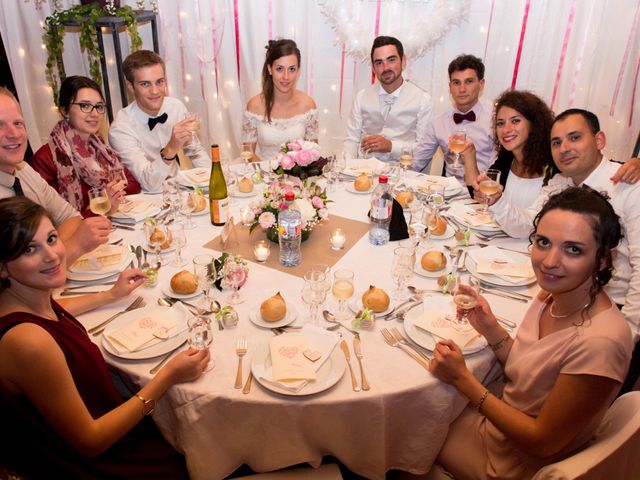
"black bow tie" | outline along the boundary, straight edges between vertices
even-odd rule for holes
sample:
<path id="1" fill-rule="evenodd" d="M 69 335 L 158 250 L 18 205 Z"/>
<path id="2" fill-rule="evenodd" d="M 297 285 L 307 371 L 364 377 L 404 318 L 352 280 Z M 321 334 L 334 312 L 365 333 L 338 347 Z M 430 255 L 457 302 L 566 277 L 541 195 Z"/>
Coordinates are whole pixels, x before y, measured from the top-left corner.
<path id="1" fill-rule="evenodd" d="M 153 130 L 155 126 L 159 123 L 163 124 L 167 121 L 168 115 L 166 112 L 161 115 L 157 117 L 150 117 L 148 120 L 148 125 L 150 130 Z"/>
<path id="2" fill-rule="evenodd" d="M 459 124 L 463 122 L 463 120 L 466 120 L 470 122 L 474 122 L 476 120 L 476 116 L 474 112 L 470 111 L 465 114 L 458 113 L 454 113 L 453 116 L 454 123 Z"/>

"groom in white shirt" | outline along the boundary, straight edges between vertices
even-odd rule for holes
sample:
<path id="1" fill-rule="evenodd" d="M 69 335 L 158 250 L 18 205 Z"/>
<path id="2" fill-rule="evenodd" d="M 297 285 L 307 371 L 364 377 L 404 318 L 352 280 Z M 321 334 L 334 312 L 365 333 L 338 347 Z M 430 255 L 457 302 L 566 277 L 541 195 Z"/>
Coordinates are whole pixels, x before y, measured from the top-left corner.
<path id="1" fill-rule="evenodd" d="M 384 161 L 398 161 L 402 148 L 414 148 L 417 143 L 417 132 L 423 131 L 431 113 L 430 96 L 414 84 L 403 79 L 402 72 L 406 65 L 406 59 L 401 42 L 394 37 L 380 36 L 374 40 L 371 52 L 372 67 L 378 83 L 362 90 L 356 94 L 346 128 L 346 138 L 343 151 L 353 158 L 357 158 L 359 148 Z"/>
<path id="2" fill-rule="evenodd" d="M 163 182 L 177 167 L 188 168 L 192 165 L 196 167 L 210 167 L 210 160 L 205 150 L 193 132 L 196 128 L 185 105 L 178 99 L 166 96 L 167 86 L 164 61 L 157 53 L 147 50 L 139 50 L 129 55 L 123 62 L 123 72 L 128 90 L 133 94 L 135 101 L 119 111 L 109 131 L 109 141 L 120 156 L 123 162 L 136 178 L 145 192 L 161 192 Z"/>

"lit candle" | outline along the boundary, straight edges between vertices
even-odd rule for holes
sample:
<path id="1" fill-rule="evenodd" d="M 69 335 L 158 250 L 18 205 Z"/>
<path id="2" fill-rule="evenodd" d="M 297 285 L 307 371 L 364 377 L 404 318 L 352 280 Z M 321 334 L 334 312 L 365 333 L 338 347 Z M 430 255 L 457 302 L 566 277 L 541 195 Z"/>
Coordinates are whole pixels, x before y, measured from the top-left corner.
<path id="1" fill-rule="evenodd" d="M 333 232 L 330 241 L 332 250 L 341 250 L 344 246 L 346 242 L 346 237 L 342 230 L 339 228 Z"/>
<path id="2" fill-rule="evenodd" d="M 254 253 L 255 257 L 258 262 L 265 262 L 270 255 L 270 251 L 269 244 L 265 240 L 261 240 L 256 242 L 254 246 Z"/>

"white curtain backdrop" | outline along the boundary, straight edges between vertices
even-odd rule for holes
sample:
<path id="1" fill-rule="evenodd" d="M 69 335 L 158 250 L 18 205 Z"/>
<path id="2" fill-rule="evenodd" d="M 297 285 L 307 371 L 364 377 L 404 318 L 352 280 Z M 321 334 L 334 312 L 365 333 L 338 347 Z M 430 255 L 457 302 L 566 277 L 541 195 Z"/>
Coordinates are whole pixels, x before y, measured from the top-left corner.
<path id="1" fill-rule="evenodd" d="M 371 83 L 371 66 L 355 57 L 368 55 L 379 11 L 379 34 L 396 34 L 412 53 L 429 38 L 435 43 L 421 58 L 410 58 L 405 75 L 432 95 L 435 115 L 449 108 L 447 65 L 458 53 L 471 53 L 485 59 L 486 83 L 483 99 L 489 102 L 511 86 L 527 1 L 521 0 L 158 0 L 158 20 L 161 55 L 166 59 L 171 95 L 181 98 L 191 110 L 198 112 L 204 121 L 203 143 L 220 143 L 224 156 L 238 156 L 242 111 L 248 99 L 259 91 L 261 69 L 268 38 L 285 37 L 295 39 L 302 53 L 302 70 L 298 87 L 313 96 L 320 110 L 320 142 L 326 153 L 339 151 L 344 133 L 344 126 L 354 93 Z M 608 138 L 605 154 L 621 160 L 629 158 L 640 127 L 640 91 L 631 103 L 640 62 L 640 35 L 638 27 L 639 0 L 532 0 L 530 5 L 515 88 L 531 90 L 550 103 L 553 95 L 562 47 L 572 7 L 576 7 L 553 110 L 559 112 L 571 106 L 595 111 Z M 3 0 L 0 6 L 0 28 L 34 150 L 45 142 L 58 117 L 44 74 L 46 55 L 41 39 L 43 19 L 52 12 L 46 1 L 39 9 L 24 0 Z M 77 32 L 66 31 L 64 57 L 67 74 L 88 74 L 88 67 L 79 48 Z M 114 113 L 121 107 L 110 38 L 105 36 Z M 153 48 L 149 24 L 141 26 L 145 48 Z M 347 39 L 347 53 L 341 71 L 342 40 Z M 618 97 L 612 106 L 614 92 L 623 63 Z M 65 9 L 78 2 L 63 0 Z M 128 39 L 122 34 L 123 43 L 128 50 Z M 134 0 L 122 2 L 135 7 Z M 632 126 L 628 121 L 633 110 Z"/>

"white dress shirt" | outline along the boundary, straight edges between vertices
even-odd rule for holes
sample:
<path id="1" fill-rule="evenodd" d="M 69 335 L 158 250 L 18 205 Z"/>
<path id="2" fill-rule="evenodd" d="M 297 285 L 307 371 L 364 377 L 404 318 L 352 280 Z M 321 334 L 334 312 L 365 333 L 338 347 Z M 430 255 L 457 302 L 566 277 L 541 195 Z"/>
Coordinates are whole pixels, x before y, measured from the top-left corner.
<path id="1" fill-rule="evenodd" d="M 493 143 L 493 133 L 491 125 L 492 108 L 482 102 L 478 102 L 469 110 L 474 112 L 477 118 L 473 123 L 465 119 L 460 124 L 456 124 L 453 119 L 454 113 L 464 113 L 457 109 L 452 109 L 431 120 L 424 129 L 418 131 L 419 142 L 413 153 L 414 158 L 413 169 L 417 171 L 428 171 L 432 159 L 439 146 L 445 155 L 445 176 L 452 176 L 448 154 L 448 141 L 450 134 L 457 130 L 462 130 L 466 132 L 466 136 L 474 143 L 476 150 L 476 159 L 479 171 L 481 172 L 489 168 L 495 160 L 496 156 Z M 457 176 L 464 181 L 462 172 Z"/>
<path id="2" fill-rule="evenodd" d="M 158 192 L 162 190 L 162 183 L 169 174 L 172 168 L 171 164 L 167 165 L 160 157 L 160 150 L 166 146 L 171 137 L 173 126 L 184 119 L 189 112 L 181 101 L 172 97 L 165 97 L 162 106 L 157 116 L 167 113 L 169 117 L 164 124 L 160 123 L 156 124 L 153 130 L 149 130 L 148 121 L 150 116 L 141 110 L 135 102 L 120 110 L 110 128 L 109 135 L 110 144 L 118 153 L 124 164 L 136 178 L 145 192 Z M 184 151 L 195 167 L 210 167 L 211 161 L 198 139 L 194 146 L 185 146 Z"/>
<path id="3" fill-rule="evenodd" d="M 636 342 L 640 332 L 640 184 L 631 185 L 624 183 L 613 184 L 610 179 L 620 166 L 620 163 L 612 162 L 603 157 L 602 161 L 581 185 L 587 185 L 597 191 L 608 193 L 609 200 L 620 219 L 623 233 L 623 237 L 616 249 L 617 253 L 614 257 L 614 275 L 606 287 L 607 292 L 616 303 L 624 305 L 622 311 L 629 323 Z M 539 212 L 550 196 L 574 185 L 574 180 L 557 173 L 542 190 L 535 202 L 526 209 L 516 207 L 501 198 L 490 207 L 495 219 L 510 236 L 518 238 L 526 237 L 531 233 L 535 216 Z"/>
<path id="4" fill-rule="evenodd" d="M 47 212 L 52 218 L 53 222 L 56 227 L 68 219 L 75 217 L 79 217 L 80 213 L 64 199 L 29 165 L 24 161 L 17 166 L 13 176 L 0 170 L 0 198 L 9 198 L 15 196 L 15 192 L 13 187 L 16 176 L 19 180 L 23 191 L 24 196 L 44 207 Z"/>
<path id="5" fill-rule="evenodd" d="M 427 93 L 406 79 L 401 86 L 392 93 L 396 99 L 385 118 L 384 114 L 387 107 L 385 98 L 388 94 L 379 83 L 366 88 L 358 92 L 353 102 L 349 118 L 346 127 L 346 139 L 344 145 L 344 151 L 351 157 L 357 157 L 360 141 L 366 135 L 379 134 L 391 141 L 392 147 L 390 153 L 373 153 L 377 158 L 383 161 L 398 160 L 402 149 L 406 147 L 415 148 L 418 139 L 417 132 L 423 131 L 431 115 L 431 98 Z"/>

